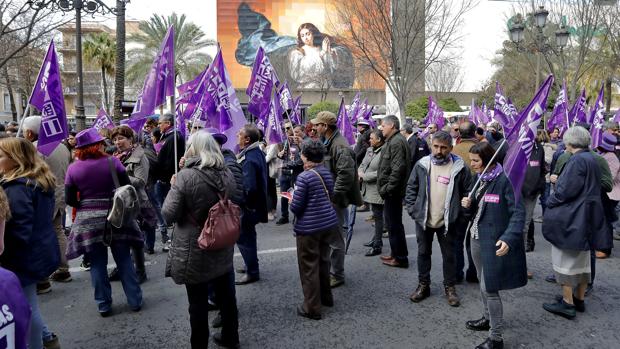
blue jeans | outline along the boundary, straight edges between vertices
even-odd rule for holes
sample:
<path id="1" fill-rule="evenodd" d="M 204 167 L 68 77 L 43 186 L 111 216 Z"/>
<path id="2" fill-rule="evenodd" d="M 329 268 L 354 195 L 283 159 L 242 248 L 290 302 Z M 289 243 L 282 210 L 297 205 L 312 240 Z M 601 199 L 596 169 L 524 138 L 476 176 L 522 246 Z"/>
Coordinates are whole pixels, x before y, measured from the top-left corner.
<path id="1" fill-rule="evenodd" d="M 168 193 L 170 189 L 170 183 L 165 183 L 157 180 L 154 190 L 155 200 L 157 203 L 156 211 L 158 211 L 159 230 L 162 236 L 162 243 L 166 243 L 169 239 L 167 231 L 167 224 L 161 214 L 161 209 Z"/>
<path id="2" fill-rule="evenodd" d="M 92 284 L 95 290 L 94 297 L 97 304 L 99 312 L 111 311 L 112 301 L 112 291 L 107 271 L 108 255 L 108 248 L 99 242 L 98 244 L 93 245 L 93 251 L 86 253 L 90 259 L 91 265 L 90 271 Z M 118 241 L 113 241 L 110 247 L 113 257 L 118 269 L 121 282 L 129 305 L 133 310 L 142 307 L 142 292 L 138 282 L 133 263 L 130 254 L 130 246 L 126 242 Z"/>
<path id="3" fill-rule="evenodd" d="M 23 287 L 24 293 L 31 308 L 30 331 L 28 339 L 28 349 L 42 349 L 44 340 L 52 340 L 52 334 L 48 329 L 42 318 L 39 307 L 36 291 L 36 283 Z"/>
<path id="4" fill-rule="evenodd" d="M 292 186 L 293 182 L 292 181 L 292 177 L 288 175 L 282 175 L 279 180 L 280 190 L 281 192 L 285 192 L 289 190 Z M 284 218 L 288 219 L 289 217 L 289 200 L 283 197 L 280 198 L 281 212 L 281 217 Z"/>
<path id="5" fill-rule="evenodd" d="M 246 268 L 247 276 L 258 278 L 259 276 L 259 264 L 257 254 L 257 240 L 256 227 L 257 221 L 253 215 L 255 214 L 244 211 L 241 217 L 241 230 L 237 245 L 244 261 Z"/>
<path id="6" fill-rule="evenodd" d="M 547 182 L 545 185 L 545 188 L 539 200 L 542 208 L 543 216 L 546 209 L 546 204 L 548 197 L 549 199 L 551 187 L 551 183 Z"/>

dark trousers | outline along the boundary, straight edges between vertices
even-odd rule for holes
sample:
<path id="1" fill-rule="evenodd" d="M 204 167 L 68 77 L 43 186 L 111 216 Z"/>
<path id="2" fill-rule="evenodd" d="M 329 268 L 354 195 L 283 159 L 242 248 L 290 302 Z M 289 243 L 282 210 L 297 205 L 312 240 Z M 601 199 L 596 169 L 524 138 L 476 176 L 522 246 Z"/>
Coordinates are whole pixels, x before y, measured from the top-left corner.
<path id="1" fill-rule="evenodd" d="M 155 194 L 158 206 L 155 208 L 160 210 L 160 212 L 166 197 L 171 187 L 170 183 L 166 183 L 161 181 L 157 181 L 155 187 Z M 159 230 L 161 234 L 162 238 L 162 243 L 166 243 L 169 239 L 167 231 L 167 224 L 162 215 L 159 224 Z"/>
<path id="2" fill-rule="evenodd" d="M 403 207 L 402 198 L 398 197 L 389 197 L 384 200 L 385 225 L 389 233 L 389 239 L 391 250 L 391 256 L 400 263 L 408 263 L 408 250 L 404 227 L 402 221 L 402 217 Z"/>
<path id="3" fill-rule="evenodd" d="M 208 310 L 208 292 L 209 286 L 213 287 L 215 293 L 218 299 L 222 324 L 222 341 L 226 343 L 235 344 L 239 342 L 238 333 L 238 315 L 237 310 L 233 269 L 229 272 L 206 283 L 194 284 L 186 284 L 187 296 L 188 294 L 191 335 L 190 341 L 192 349 L 200 349 L 208 347 L 209 335 Z"/>
<path id="4" fill-rule="evenodd" d="M 337 227 L 333 227 L 335 229 L 322 231 L 311 235 L 296 235 L 297 254 L 300 278 L 304 297 L 304 309 L 307 313 L 314 314 L 321 314 L 321 304 L 333 304 L 333 298 L 330 285 L 330 251 L 329 240 L 330 234 L 333 234 Z"/>
<path id="5" fill-rule="evenodd" d="M 277 192 L 276 179 L 274 178 L 268 177 L 267 180 L 267 188 L 268 204 L 268 208 L 269 212 L 274 211 L 277 209 Z"/>
<path id="6" fill-rule="evenodd" d="M 237 245 L 244 261 L 248 276 L 258 278 L 259 276 L 259 266 L 257 254 L 257 240 L 256 227 L 257 221 L 251 213 L 243 212 L 241 218 L 241 230 Z"/>
<path id="7" fill-rule="evenodd" d="M 293 184 L 293 180 L 291 176 L 287 175 L 282 175 L 279 180 L 280 190 L 281 192 L 285 192 L 289 190 L 292 186 Z M 281 217 L 284 218 L 288 219 L 289 217 L 289 200 L 283 197 L 280 198 Z"/>
<path id="8" fill-rule="evenodd" d="M 446 235 L 444 227 L 436 228 L 423 227 L 416 224 L 417 231 L 418 257 L 418 264 L 419 282 L 425 284 L 430 284 L 431 280 L 430 277 L 432 248 L 433 236 L 436 234 L 440 246 L 443 263 L 444 286 L 454 286 L 455 282 L 455 269 L 456 271 L 455 256 L 453 250 L 455 235 L 454 226 L 450 230 Z"/>
<path id="9" fill-rule="evenodd" d="M 470 245 L 467 230 L 468 224 L 464 222 L 457 225 L 455 229 L 456 234 L 453 241 L 455 260 L 455 276 L 456 280 L 463 280 L 465 275 L 464 271 L 465 265 L 465 255 L 464 250 L 467 249 L 468 265 L 467 274 L 471 277 L 476 277 L 476 270 L 471 253 Z"/>
<path id="10" fill-rule="evenodd" d="M 374 233 L 373 237 L 371 241 L 373 242 L 372 247 L 375 248 L 382 248 L 383 244 L 382 239 L 383 230 L 384 226 L 384 205 L 378 204 L 370 204 L 370 208 L 371 208 L 374 219 Z"/>

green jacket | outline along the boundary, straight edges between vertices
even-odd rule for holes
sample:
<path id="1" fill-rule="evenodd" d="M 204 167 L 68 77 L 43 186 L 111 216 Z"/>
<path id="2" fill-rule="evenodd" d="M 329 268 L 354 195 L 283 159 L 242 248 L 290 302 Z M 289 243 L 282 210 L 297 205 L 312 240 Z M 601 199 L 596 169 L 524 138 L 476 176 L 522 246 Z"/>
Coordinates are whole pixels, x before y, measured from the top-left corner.
<path id="1" fill-rule="evenodd" d="M 338 130 L 335 130 L 331 137 L 325 140 L 325 145 L 327 149 L 324 159 L 324 164 L 334 176 L 334 189 L 332 198 L 332 202 L 338 207 L 343 208 L 347 207 L 351 204 L 358 206 L 363 205 L 357 173 L 357 169 L 355 155 L 346 139 L 342 136 Z"/>
<path id="2" fill-rule="evenodd" d="M 606 160 L 601 156 L 597 153 L 592 150 L 590 150 L 596 160 L 601 172 L 601 186 L 604 192 L 611 192 L 613 188 L 613 178 L 608 164 Z M 560 175 L 564 167 L 572 155 L 572 153 L 566 151 L 558 157 L 554 170 L 553 174 Z"/>

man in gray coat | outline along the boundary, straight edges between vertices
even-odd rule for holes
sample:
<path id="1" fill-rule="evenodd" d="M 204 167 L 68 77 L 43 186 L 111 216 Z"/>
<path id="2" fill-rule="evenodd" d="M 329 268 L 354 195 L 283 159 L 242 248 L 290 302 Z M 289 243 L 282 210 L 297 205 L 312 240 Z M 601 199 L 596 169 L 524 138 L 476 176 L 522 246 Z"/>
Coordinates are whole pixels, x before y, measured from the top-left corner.
<path id="1" fill-rule="evenodd" d="M 65 210 L 64 187 L 65 175 L 71 159 L 71 155 L 67 147 L 61 142 L 48 157 L 43 158 L 56 178 L 55 197 L 55 207 L 53 215 L 53 222 L 60 248 L 61 263 L 57 271 L 52 274 L 51 280 L 58 282 L 70 282 L 72 279 L 65 253 L 67 243 L 63 223 L 63 214 Z M 24 138 L 33 143 L 36 148 L 41 122 L 41 116 L 33 115 L 24 119 L 22 128 Z M 43 280 L 36 286 L 39 294 L 51 292 L 51 285 L 49 280 Z"/>
<path id="2" fill-rule="evenodd" d="M 316 131 L 321 137 L 324 142 L 327 151 L 324 160 L 324 164 L 331 172 L 334 177 L 334 189 L 332 199 L 339 221 L 339 234 L 334 234 L 330 244 L 332 250 L 331 259 L 332 274 L 330 278 L 330 284 L 332 288 L 337 287 L 344 284 L 344 270 L 345 244 L 343 236 L 347 208 L 351 204 L 358 206 L 363 205 L 357 176 L 355 155 L 348 142 L 340 133 L 336 125 L 337 117 L 329 111 L 321 111 L 311 121 Z"/>
<path id="3" fill-rule="evenodd" d="M 419 285 L 410 298 L 412 302 L 419 302 L 430 296 L 430 279 L 432 244 L 434 235 L 436 235 L 440 246 L 443 262 L 443 272 L 445 293 L 450 306 L 459 306 L 460 302 L 455 287 L 455 280 L 456 268 L 453 247 L 459 217 L 461 213 L 460 200 L 468 194 L 471 174 L 461 158 L 451 153 L 452 149 L 452 138 L 450 134 L 444 131 L 437 131 L 434 135 L 432 142 L 432 155 L 422 158 L 415 166 L 407 184 L 405 200 L 407 211 L 415 222 L 418 248 L 418 273 Z"/>
<path id="4" fill-rule="evenodd" d="M 403 199 L 408 176 L 411 169 L 411 153 L 407 141 L 400 132 L 400 121 L 395 115 L 389 115 L 382 119 L 382 133 L 386 140 L 382 150 L 378 173 L 377 184 L 379 194 L 384 200 L 384 208 L 385 224 L 389 233 L 389 239 L 391 250 L 391 255 L 381 256 L 384 264 L 392 267 L 409 268 L 407 243 L 402 218 Z"/>

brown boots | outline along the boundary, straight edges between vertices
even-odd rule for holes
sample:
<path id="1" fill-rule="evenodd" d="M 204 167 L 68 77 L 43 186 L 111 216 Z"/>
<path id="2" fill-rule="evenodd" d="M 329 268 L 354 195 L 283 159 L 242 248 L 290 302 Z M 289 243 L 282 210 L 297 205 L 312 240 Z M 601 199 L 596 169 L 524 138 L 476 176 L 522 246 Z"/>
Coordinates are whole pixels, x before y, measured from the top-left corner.
<path id="1" fill-rule="evenodd" d="M 420 283 L 417 287 L 413 294 L 410 296 L 410 300 L 415 303 L 417 303 L 429 297 L 430 295 L 430 285 L 426 284 Z M 460 300 L 457 294 L 454 286 L 445 286 L 445 294 L 449 305 L 457 308 L 460 304 Z"/>

